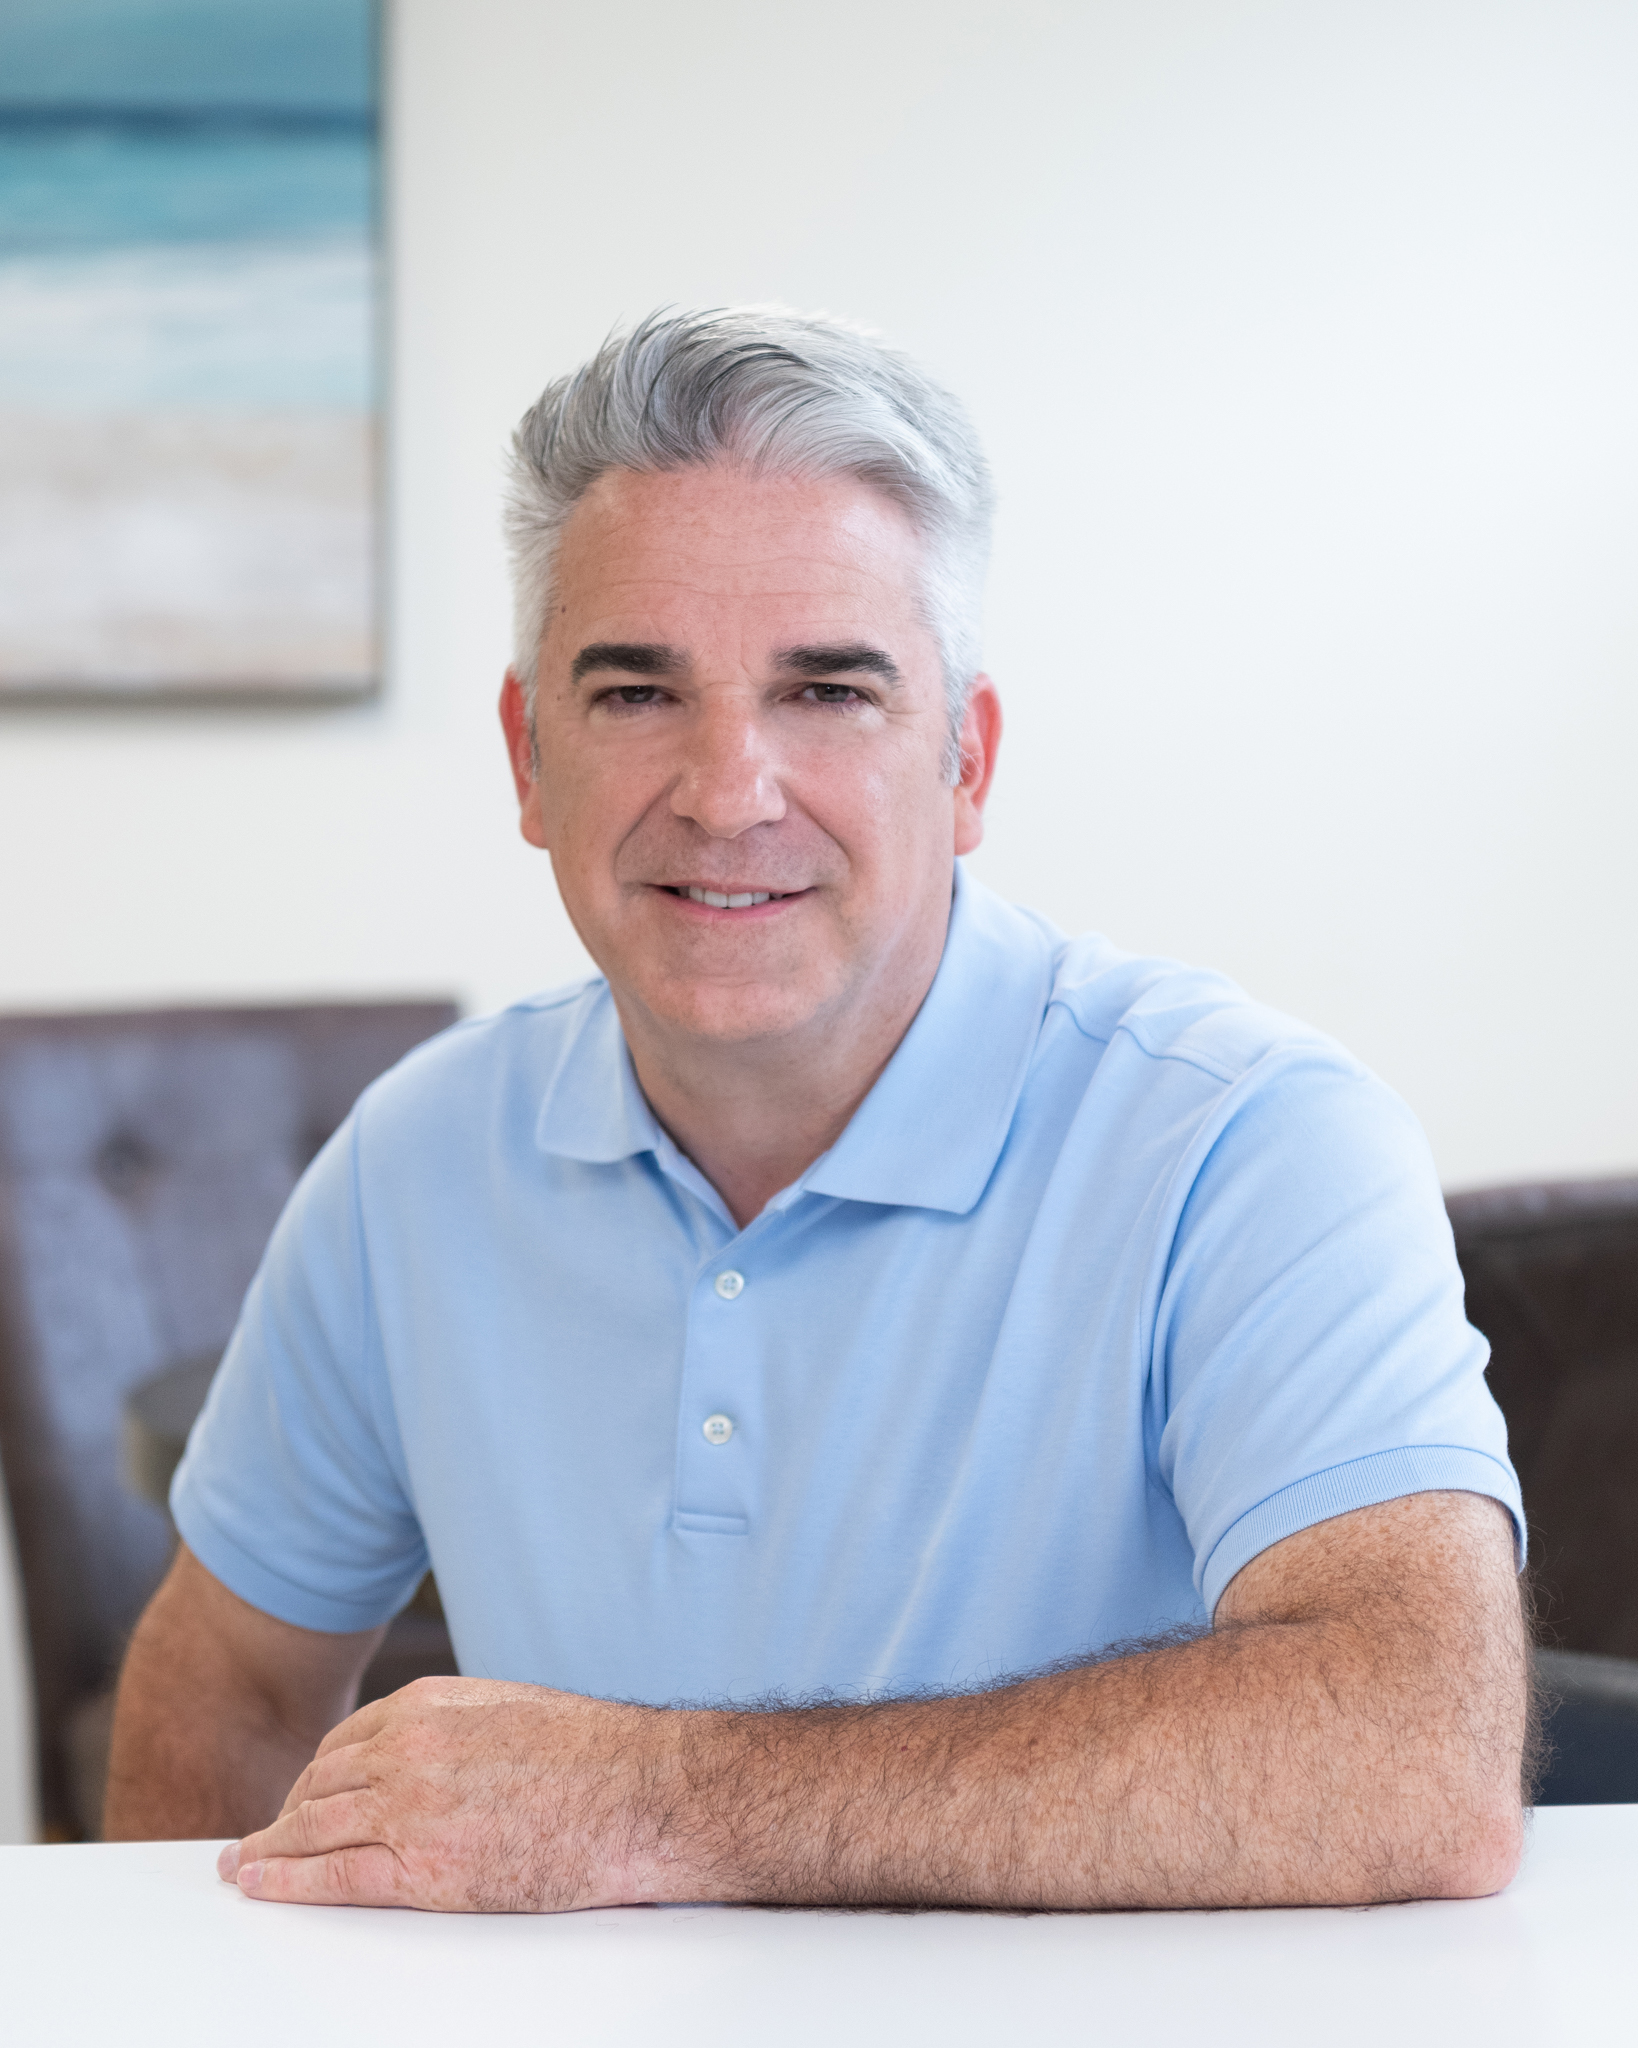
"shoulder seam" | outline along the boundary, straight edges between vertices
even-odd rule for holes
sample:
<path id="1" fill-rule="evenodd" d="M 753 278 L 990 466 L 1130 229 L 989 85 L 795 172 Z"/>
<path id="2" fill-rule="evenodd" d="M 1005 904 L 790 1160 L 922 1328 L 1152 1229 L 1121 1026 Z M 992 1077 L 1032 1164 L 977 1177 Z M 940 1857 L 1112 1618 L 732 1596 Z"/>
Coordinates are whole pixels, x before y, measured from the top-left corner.
<path id="1" fill-rule="evenodd" d="M 1077 1007 L 1070 998 L 1056 993 L 1049 998 L 1047 1007 L 1062 1006 L 1079 1033 L 1091 1043 L 1107 1046 L 1121 1033 L 1126 1034 L 1146 1057 L 1157 1060 L 1172 1060 L 1189 1065 L 1227 1086 L 1233 1086 L 1241 1076 L 1224 1070 L 1195 1053 L 1174 1048 L 1157 1049 L 1145 1042 L 1134 1025 L 1126 1018 L 1120 1019 L 1109 1034 L 1093 1032 L 1078 1013 Z"/>
<path id="2" fill-rule="evenodd" d="M 1259 1052 L 1253 1060 L 1237 1071 L 1231 1071 L 1196 1051 L 1177 1046 L 1156 1047 L 1145 1040 L 1137 1026 L 1129 1018 L 1123 1017 L 1116 1028 L 1118 1032 L 1124 1032 L 1148 1058 L 1159 1060 L 1173 1060 L 1190 1066 L 1227 1086 L 1232 1087 L 1266 1060 L 1270 1053 L 1283 1048 L 1269 1047 Z"/>
<path id="3" fill-rule="evenodd" d="M 1069 997 L 1054 990 L 1048 997 L 1046 1008 L 1062 1007 L 1081 1036 L 1093 1044 L 1108 1045 L 1113 1034 L 1103 1034 L 1092 1031 L 1080 1015 L 1076 1005 Z"/>
<path id="4" fill-rule="evenodd" d="M 1356 1078 L 1366 1071 L 1355 1055 L 1315 1034 L 1309 1045 L 1284 1040 L 1264 1046 L 1245 1066 L 1231 1069 L 1192 1048 L 1180 1046 L 1156 1047 L 1144 1039 L 1138 1024 L 1129 1017 L 1120 1018 L 1108 1035 L 1090 1031 L 1071 1000 L 1055 993 L 1046 1007 L 1063 1006 L 1080 1035 L 1095 1044 L 1107 1046 L 1123 1033 L 1147 1059 L 1185 1064 L 1229 1089 L 1237 1088 L 1251 1076 L 1271 1064 L 1327 1046 L 1333 1055 L 1341 1055 L 1335 1064 L 1350 1071 Z M 1246 1003 L 1243 1007 L 1256 1008 L 1256 1004 Z"/>

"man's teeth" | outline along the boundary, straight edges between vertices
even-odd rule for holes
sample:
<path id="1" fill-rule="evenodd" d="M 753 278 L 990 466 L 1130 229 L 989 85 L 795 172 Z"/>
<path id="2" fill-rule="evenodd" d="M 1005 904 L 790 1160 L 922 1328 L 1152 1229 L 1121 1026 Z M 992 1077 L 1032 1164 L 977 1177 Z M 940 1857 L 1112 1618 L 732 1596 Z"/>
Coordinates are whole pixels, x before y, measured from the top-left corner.
<path id="1" fill-rule="evenodd" d="M 685 892 L 689 899 L 708 906 L 723 909 L 740 909 L 757 906 L 770 900 L 776 892 L 753 892 L 728 894 L 688 885 Z"/>

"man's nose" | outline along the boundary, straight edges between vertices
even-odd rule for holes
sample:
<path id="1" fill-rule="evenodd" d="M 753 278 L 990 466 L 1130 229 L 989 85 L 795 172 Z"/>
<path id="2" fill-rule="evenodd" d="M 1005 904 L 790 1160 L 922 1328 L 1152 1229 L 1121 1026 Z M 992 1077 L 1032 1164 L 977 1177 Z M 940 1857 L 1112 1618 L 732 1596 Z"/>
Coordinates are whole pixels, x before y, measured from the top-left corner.
<path id="1" fill-rule="evenodd" d="M 693 821 L 712 838 L 733 839 L 757 825 L 775 822 L 784 816 L 786 807 L 774 752 L 755 705 L 729 698 L 712 701 L 708 698 L 690 722 L 682 767 L 670 800 L 675 814 Z"/>

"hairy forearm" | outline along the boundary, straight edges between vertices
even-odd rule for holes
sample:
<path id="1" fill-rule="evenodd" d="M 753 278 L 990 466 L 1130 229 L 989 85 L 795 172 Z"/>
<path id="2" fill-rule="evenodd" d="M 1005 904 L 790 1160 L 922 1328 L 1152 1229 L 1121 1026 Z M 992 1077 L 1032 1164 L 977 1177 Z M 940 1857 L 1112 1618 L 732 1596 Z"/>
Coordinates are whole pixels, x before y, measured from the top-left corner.
<path id="1" fill-rule="evenodd" d="M 1443 1492 L 1357 1510 L 1274 1544 L 1230 1582 L 1212 1633 L 965 1696 L 772 1712 L 674 1709 L 612 1703 L 514 1681 L 425 1679 L 336 1726 L 293 1788 L 280 1818 L 230 1851 L 223 1870 L 256 1898 L 516 1912 L 666 1900 L 1067 1908 L 1342 1903 L 1485 1893 L 1508 1881 L 1519 1854 L 1527 1660 L 1507 1515 L 1489 1498 Z"/>
<path id="2" fill-rule="evenodd" d="M 238 1835 L 268 1823 L 324 1734 L 353 1705 L 358 1655 L 337 1671 L 302 1669 L 301 1645 L 280 1640 L 304 1635 L 260 1616 L 248 1624 L 273 1638 L 252 1655 L 241 1638 L 247 1611 L 184 1553 L 137 1626 L 127 1654 L 117 1696 L 104 1818 L 105 1839 L 209 1839 Z"/>
<path id="3" fill-rule="evenodd" d="M 1456 1685 L 1435 1642 L 1419 1674 L 1357 1623 L 1331 1619 L 1230 1626 L 1208 1637 L 965 1698 L 780 1713 L 691 1715 L 680 1730 L 670 1824 L 654 1842 L 654 1886 L 662 1896 L 814 1903 L 956 1903 L 1022 1907 L 1206 1906 L 1368 1901 L 1489 1891 L 1508 1881 L 1517 1858 L 1523 1686 Z"/>
<path id="4" fill-rule="evenodd" d="M 1345 1903 L 1485 1893 L 1511 1878 L 1521 1845 L 1520 1763 L 1527 1722 L 1528 1656 L 1507 1516 L 1491 1499 L 1446 1492 L 1403 1498 L 1319 1525 L 1262 1554 L 1228 1588 L 1211 1634 L 966 1698 L 769 1715 L 701 1714 L 677 1729 L 672 1824 L 655 1834 L 655 1881 L 665 1896 L 1084 1907 Z"/>

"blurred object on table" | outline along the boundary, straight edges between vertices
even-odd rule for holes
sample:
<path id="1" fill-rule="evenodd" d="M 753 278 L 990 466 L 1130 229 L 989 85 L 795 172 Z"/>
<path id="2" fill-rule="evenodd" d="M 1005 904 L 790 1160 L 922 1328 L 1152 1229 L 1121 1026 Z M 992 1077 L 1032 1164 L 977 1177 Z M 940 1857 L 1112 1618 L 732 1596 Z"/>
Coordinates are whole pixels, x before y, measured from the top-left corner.
<path id="1" fill-rule="evenodd" d="M 133 1494 L 167 1510 L 170 1484 L 183 1454 L 191 1428 L 202 1408 L 220 1360 L 220 1352 L 211 1352 L 171 1367 L 136 1387 L 127 1397 L 122 1413 L 121 1466 L 126 1485 Z"/>

